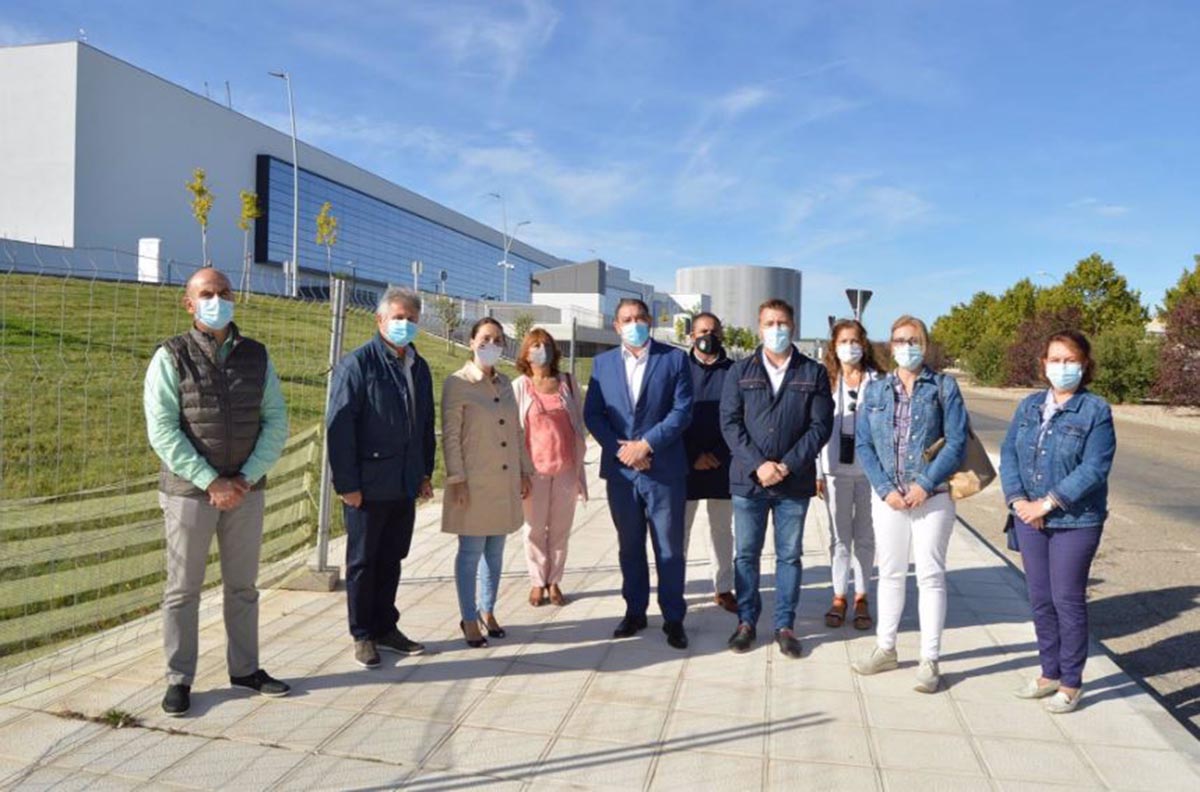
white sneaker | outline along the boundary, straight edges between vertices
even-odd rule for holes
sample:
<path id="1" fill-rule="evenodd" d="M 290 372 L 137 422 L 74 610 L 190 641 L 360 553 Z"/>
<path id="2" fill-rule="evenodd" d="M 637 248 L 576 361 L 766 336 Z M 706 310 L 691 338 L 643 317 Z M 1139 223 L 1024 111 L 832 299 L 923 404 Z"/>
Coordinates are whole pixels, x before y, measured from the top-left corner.
<path id="1" fill-rule="evenodd" d="M 1077 707 L 1079 702 L 1082 697 L 1082 689 L 1079 689 L 1073 697 L 1069 697 L 1066 693 L 1060 690 L 1056 692 L 1053 696 L 1047 699 L 1043 706 L 1050 714 L 1065 714 L 1074 711 Z"/>
<path id="2" fill-rule="evenodd" d="M 935 660 L 922 659 L 919 664 L 916 675 L 916 682 L 914 686 L 914 691 L 925 693 L 932 693 L 936 692 L 940 684 L 940 676 L 938 668 L 938 662 Z"/>
<path id="3" fill-rule="evenodd" d="M 1049 681 L 1047 685 L 1041 685 L 1036 677 L 1029 680 L 1023 685 L 1013 691 L 1013 695 L 1021 699 L 1041 699 L 1052 695 L 1058 691 L 1060 683 L 1056 680 Z"/>
<path id="4" fill-rule="evenodd" d="M 870 654 L 861 657 L 852 663 L 852 669 L 860 675 L 872 675 L 880 672 L 894 669 L 898 667 L 897 653 L 894 649 L 886 650 L 876 646 Z"/>

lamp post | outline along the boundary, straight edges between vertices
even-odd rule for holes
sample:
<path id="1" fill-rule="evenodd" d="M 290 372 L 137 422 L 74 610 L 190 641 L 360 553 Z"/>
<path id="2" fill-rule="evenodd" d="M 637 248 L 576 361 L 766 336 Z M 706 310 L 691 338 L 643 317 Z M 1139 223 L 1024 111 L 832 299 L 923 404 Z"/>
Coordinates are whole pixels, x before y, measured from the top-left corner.
<path id="1" fill-rule="evenodd" d="M 420 276 L 423 272 L 423 262 L 419 260 L 414 260 L 411 262 L 411 266 L 413 277 L 413 291 L 419 293 L 419 280 Z"/>
<path id="2" fill-rule="evenodd" d="M 291 124 L 291 139 L 293 170 L 293 207 L 292 230 L 292 251 L 291 260 L 287 277 L 289 294 L 293 297 L 298 297 L 298 268 L 299 202 L 298 147 L 292 86 L 289 72 L 269 72 L 269 75 L 282 79 L 286 83 Z"/>
<path id="3" fill-rule="evenodd" d="M 502 302 L 508 303 L 507 287 L 509 270 L 515 269 L 515 265 L 510 264 L 508 260 L 509 253 L 514 240 L 516 231 L 523 226 L 531 224 L 530 220 L 521 221 L 514 227 L 512 235 L 508 231 L 506 208 L 506 202 L 501 194 L 492 192 L 487 194 L 500 201 L 502 209 L 502 218 L 503 260 L 496 265 L 502 269 L 503 276 L 502 285 Z"/>

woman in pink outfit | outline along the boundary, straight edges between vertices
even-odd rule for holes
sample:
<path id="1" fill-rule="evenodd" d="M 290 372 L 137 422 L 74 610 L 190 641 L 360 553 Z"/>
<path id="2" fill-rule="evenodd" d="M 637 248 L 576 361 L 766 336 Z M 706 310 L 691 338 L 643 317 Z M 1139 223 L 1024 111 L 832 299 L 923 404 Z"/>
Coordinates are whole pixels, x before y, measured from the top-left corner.
<path id="1" fill-rule="evenodd" d="M 518 413 L 534 469 L 531 496 L 523 502 L 525 519 L 524 534 L 526 556 L 531 584 L 529 599 L 530 605 L 541 606 L 548 601 L 559 606 L 567 603 L 560 586 L 564 570 L 569 536 L 577 500 L 586 500 L 587 490 L 584 468 L 585 432 L 582 415 L 582 396 L 573 377 L 559 371 L 560 354 L 551 335 L 540 327 L 526 334 L 515 365 L 522 374 L 512 384 L 518 407 Z"/>

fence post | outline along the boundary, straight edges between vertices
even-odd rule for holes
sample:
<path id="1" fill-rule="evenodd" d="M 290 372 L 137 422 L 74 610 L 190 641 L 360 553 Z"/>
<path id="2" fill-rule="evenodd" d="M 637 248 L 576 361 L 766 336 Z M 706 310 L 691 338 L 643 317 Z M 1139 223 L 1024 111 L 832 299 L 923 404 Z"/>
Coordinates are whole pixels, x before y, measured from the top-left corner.
<path id="1" fill-rule="evenodd" d="M 329 442 L 324 442 L 320 451 L 320 497 L 317 513 L 317 570 L 321 574 L 334 573 L 334 583 L 337 583 L 337 569 L 329 569 L 329 538 L 334 496 L 334 483 L 329 465 Z M 329 409 L 329 401 L 334 389 L 334 369 L 342 358 L 342 339 L 346 333 L 346 281 L 336 277 L 331 279 L 329 293 L 329 304 L 333 315 L 329 338 L 329 373 L 325 385 L 325 409 Z"/>

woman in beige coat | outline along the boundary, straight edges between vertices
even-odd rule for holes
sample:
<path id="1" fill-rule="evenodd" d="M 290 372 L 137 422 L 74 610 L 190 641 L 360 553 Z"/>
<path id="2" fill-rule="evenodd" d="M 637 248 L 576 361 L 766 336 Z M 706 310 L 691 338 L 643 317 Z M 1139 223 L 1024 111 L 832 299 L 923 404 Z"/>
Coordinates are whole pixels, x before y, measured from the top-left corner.
<path id="1" fill-rule="evenodd" d="M 459 536 L 455 572 L 461 619 L 460 626 L 470 647 L 487 646 L 483 633 L 500 639 L 506 635 L 493 613 L 499 583 L 506 535 L 519 529 L 523 522 L 522 500 L 529 496 L 533 467 L 527 451 L 509 378 L 494 369 L 503 348 L 503 328 L 494 318 L 483 318 L 471 328 L 470 345 L 474 358 L 444 381 L 442 401 L 442 437 L 446 474 L 446 494 L 443 501 L 442 530 Z"/>

